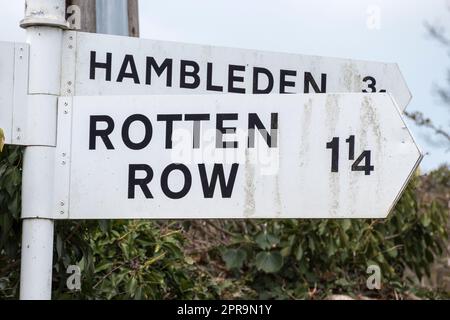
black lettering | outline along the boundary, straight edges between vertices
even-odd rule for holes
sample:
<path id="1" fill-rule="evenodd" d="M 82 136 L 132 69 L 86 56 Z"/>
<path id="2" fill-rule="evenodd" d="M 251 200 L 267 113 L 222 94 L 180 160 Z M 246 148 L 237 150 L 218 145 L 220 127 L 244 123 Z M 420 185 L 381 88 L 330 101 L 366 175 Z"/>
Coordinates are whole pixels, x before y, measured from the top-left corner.
<path id="1" fill-rule="evenodd" d="M 255 67 L 253 70 L 253 94 L 267 94 L 271 92 L 273 88 L 274 84 L 274 79 L 272 74 L 268 69 L 264 68 Z M 259 89 L 259 76 L 260 74 L 264 74 L 267 78 L 268 80 L 268 84 L 266 88 L 264 89 Z"/>
<path id="2" fill-rule="evenodd" d="M 227 114 L 217 114 L 216 123 L 216 148 L 238 148 L 238 142 L 236 141 L 223 141 L 223 135 L 226 134 L 235 133 L 236 131 L 236 127 L 225 127 L 223 126 L 223 122 L 227 120 L 237 120 L 238 118 L 238 114 L 236 113 L 229 113 Z"/>
<path id="3" fill-rule="evenodd" d="M 265 127 L 256 113 L 249 113 L 248 129 L 249 133 L 248 142 L 248 148 L 255 148 L 255 128 L 257 128 L 261 135 L 264 139 L 270 148 L 277 148 L 278 122 L 278 113 L 271 113 L 271 132 L 269 136 L 268 132 Z"/>
<path id="4" fill-rule="evenodd" d="M 165 148 L 168 149 L 172 149 L 172 143 L 173 123 L 175 121 L 181 121 L 182 119 L 182 115 L 180 114 L 166 114 L 164 115 L 158 115 L 157 117 L 157 121 L 165 121 L 166 123 L 166 129 Z"/>
<path id="5" fill-rule="evenodd" d="M 119 74 L 117 80 L 117 82 L 122 82 L 124 78 L 129 78 L 133 79 L 134 83 L 139 84 L 140 82 L 134 59 L 132 55 L 127 54 L 124 58 Z M 128 66 L 130 66 L 131 70 L 131 72 L 127 72 Z"/>
<path id="6" fill-rule="evenodd" d="M 332 150 L 331 167 L 331 172 L 338 172 L 339 170 L 339 137 L 333 137 L 333 139 L 329 142 L 326 144 L 326 148 Z"/>
<path id="7" fill-rule="evenodd" d="M 111 134 L 115 127 L 114 120 L 110 117 L 106 115 L 95 115 L 90 117 L 89 141 L 89 150 L 96 150 L 96 138 L 99 137 L 101 138 L 107 149 L 115 149 L 111 142 L 108 136 Z M 107 125 L 106 129 L 97 129 L 97 122 L 105 122 Z"/>
<path id="8" fill-rule="evenodd" d="M 172 84 L 172 72 L 173 60 L 171 59 L 165 59 L 161 65 L 159 67 L 158 65 L 153 57 L 147 57 L 146 62 L 146 83 L 147 85 L 151 85 L 151 74 L 152 68 L 156 73 L 159 78 L 165 70 L 167 70 L 166 79 L 166 86 L 171 88 Z"/>
<path id="9" fill-rule="evenodd" d="M 210 115 L 208 114 L 186 114 L 185 116 L 185 120 L 188 121 L 193 121 L 193 148 L 196 149 L 200 147 L 200 125 L 201 121 L 206 121 L 210 120 Z"/>
<path id="10" fill-rule="evenodd" d="M 326 93 L 327 78 L 327 74 L 321 74 L 321 86 L 320 90 L 315 80 L 310 72 L 305 72 L 304 87 L 304 93 L 309 93 L 310 91 L 310 86 L 312 86 L 315 93 Z"/>
<path id="11" fill-rule="evenodd" d="M 280 92 L 281 94 L 288 93 L 287 91 L 286 93 L 286 87 L 295 87 L 295 82 L 291 81 L 287 81 L 286 78 L 288 76 L 296 76 L 297 74 L 297 72 L 293 70 L 280 70 Z"/>
<path id="12" fill-rule="evenodd" d="M 171 164 L 165 168 L 162 173 L 161 178 L 161 188 L 164 194 L 171 199 L 179 199 L 184 197 L 189 191 L 191 187 L 192 183 L 192 178 L 191 174 L 189 170 L 185 165 L 181 164 Z M 174 192 L 169 188 L 168 181 L 169 176 L 174 170 L 178 170 L 182 172 L 184 176 L 184 184 L 182 189 L 178 192 Z"/>
<path id="13" fill-rule="evenodd" d="M 217 184 L 217 179 L 219 179 L 220 186 L 222 198 L 231 198 L 232 193 L 234 186 L 235 181 L 238 170 L 239 164 L 235 163 L 232 166 L 227 182 L 225 179 L 223 164 L 214 164 L 213 170 L 210 182 L 208 180 L 206 171 L 205 164 L 198 164 L 199 171 L 203 190 L 204 196 L 206 198 L 213 198 L 216 184 Z"/>
<path id="14" fill-rule="evenodd" d="M 108 52 L 106 54 L 106 63 L 101 63 L 96 61 L 96 51 L 91 51 L 90 54 L 90 78 L 91 80 L 95 80 L 96 76 L 96 69 L 105 69 L 106 71 L 105 76 L 105 80 L 107 81 L 111 81 L 112 58 L 112 53 Z"/>
<path id="15" fill-rule="evenodd" d="M 135 186 L 139 186 L 144 195 L 147 199 L 154 198 L 150 191 L 148 185 L 151 181 L 153 177 L 153 172 L 152 168 L 148 165 L 144 164 L 129 164 L 128 185 L 128 199 L 135 199 Z M 142 171 L 146 174 L 144 178 L 136 178 L 136 171 Z"/>
<path id="16" fill-rule="evenodd" d="M 374 172 L 374 167 L 371 163 L 371 152 L 370 150 L 366 150 L 362 152 L 362 153 L 355 161 L 352 165 L 351 170 L 354 171 L 364 171 L 366 175 L 370 175 L 373 170 Z M 364 165 L 361 165 L 361 163 L 364 159 Z"/>
<path id="17" fill-rule="evenodd" d="M 135 114 L 128 117 L 124 122 L 122 129 L 122 139 L 125 145 L 129 148 L 133 150 L 140 150 L 146 147 L 150 143 L 152 136 L 152 128 L 151 121 L 145 116 L 141 114 Z M 131 140 L 129 134 L 129 130 L 132 123 L 137 121 L 143 123 L 145 128 L 145 134 L 141 142 L 136 143 Z"/>
<path id="18" fill-rule="evenodd" d="M 235 81 L 236 82 L 244 82 L 244 77 L 235 75 L 235 71 L 245 72 L 245 66 L 235 65 L 229 65 L 228 82 L 228 92 L 233 93 L 240 93 L 245 94 L 245 88 L 238 88 L 234 86 Z"/>
<path id="19" fill-rule="evenodd" d="M 197 89 L 200 84 L 200 78 L 198 74 L 200 69 L 199 65 L 194 61 L 185 60 L 181 60 L 180 71 L 180 88 Z M 191 83 L 188 83 L 186 80 L 187 77 L 191 77 L 195 80 Z M 194 71 L 187 71 L 188 66 L 192 67 Z"/>
<path id="20" fill-rule="evenodd" d="M 210 91 L 215 91 L 222 92 L 223 90 L 223 86 L 213 85 L 212 83 L 213 65 L 212 63 L 207 63 L 207 90 Z"/>
<path id="21" fill-rule="evenodd" d="M 367 84 L 367 87 L 372 90 L 369 92 L 374 93 L 377 92 L 376 84 L 377 84 L 375 77 L 367 76 L 363 78 L 363 82 L 368 83 L 366 82 L 371 82 Z M 363 89 L 362 92 L 368 93 L 369 91 L 367 89 Z M 383 89 L 378 92 L 385 92 L 387 91 Z"/>

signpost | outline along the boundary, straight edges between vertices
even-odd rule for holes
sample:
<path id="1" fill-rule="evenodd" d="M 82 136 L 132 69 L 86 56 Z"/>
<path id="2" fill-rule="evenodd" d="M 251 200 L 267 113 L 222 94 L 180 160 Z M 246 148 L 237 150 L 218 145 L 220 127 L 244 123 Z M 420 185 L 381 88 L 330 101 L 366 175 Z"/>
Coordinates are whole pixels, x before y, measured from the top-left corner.
<path id="1" fill-rule="evenodd" d="M 405 109 L 412 97 L 397 65 L 393 64 L 311 56 L 218 47 L 141 39 L 125 37 L 68 31 L 64 33 L 63 58 L 63 74 L 61 88 L 61 95 L 123 95 L 243 93 L 251 94 L 272 93 L 317 93 L 364 92 L 371 93 L 388 92 L 392 94 L 401 110 Z"/>
<path id="2" fill-rule="evenodd" d="M 22 188 L 22 216 L 23 220 L 20 299 L 51 299 L 53 224 L 55 219 L 214 218 L 384 218 L 390 212 L 422 157 L 402 118 L 402 112 L 412 97 L 396 64 L 391 64 L 187 44 L 67 31 L 65 0 L 28 0 L 21 26 L 27 29 L 27 44 L 0 42 L 0 126 L 8 144 L 25 145 Z M 280 95 L 276 93 L 297 93 L 293 95 Z"/>
<path id="3" fill-rule="evenodd" d="M 59 110 L 53 219 L 91 219 L 146 218 L 163 219 L 222 218 L 383 218 L 387 216 L 422 157 L 407 128 L 395 103 L 388 94 L 328 94 L 324 95 L 268 95 L 142 96 L 74 97 L 59 98 Z"/>
<path id="4" fill-rule="evenodd" d="M 30 47 L 30 54 L 28 67 L 29 75 L 24 84 L 28 87 L 27 112 L 20 114 L 26 118 L 27 126 L 27 137 L 34 140 L 27 143 L 24 154 L 22 180 L 22 232 L 20 286 L 20 299 L 26 300 L 35 299 L 50 299 L 52 290 L 53 244 L 54 221 L 45 217 L 49 215 L 53 186 L 53 182 L 50 178 L 54 167 L 53 159 L 55 150 L 54 146 L 56 141 L 57 98 L 60 91 L 62 44 L 63 28 L 67 28 L 67 23 L 65 19 L 65 0 L 27 0 L 25 7 L 25 16 L 21 23 L 21 27 L 26 28 L 27 42 Z"/>

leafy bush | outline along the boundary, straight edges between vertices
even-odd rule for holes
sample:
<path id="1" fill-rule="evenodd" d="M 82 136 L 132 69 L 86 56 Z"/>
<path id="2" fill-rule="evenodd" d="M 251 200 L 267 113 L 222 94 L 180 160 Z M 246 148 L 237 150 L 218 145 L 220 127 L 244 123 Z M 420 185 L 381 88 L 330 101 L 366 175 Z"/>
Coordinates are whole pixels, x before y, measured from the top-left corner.
<path id="1" fill-rule="evenodd" d="M 162 299 L 179 298 L 188 299 L 212 297 L 208 291 L 204 291 L 202 284 L 202 275 L 192 266 L 193 261 L 183 254 L 183 239 L 182 231 L 176 223 L 163 223 L 133 220 L 129 221 L 116 220 L 110 222 L 104 221 L 87 223 L 83 222 L 70 223 L 66 221 L 65 226 L 59 226 L 56 244 L 57 252 L 57 261 L 56 270 L 58 274 L 55 283 L 60 285 L 56 293 L 56 298 L 105 299 Z M 82 287 L 79 292 L 70 292 L 65 288 L 66 270 L 75 260 L 80 267 L 83 276 Z"/>
<path id="2" fill-rule="evenodd" d="M 417 201 L 421 198 L 416 194 L 421 182 L 416 176 L 407 188 L 391 215 L 385 220 L 292 220 L 264 221 L 252 224 L 245 235 L 236 229 L 229 246 L 222 250 L 222 257 L 227 267 L 236 276 L 246 278 L 249 286 L 255 290 L 259 298 L 307 298 L 311 297 L 323 298 L 333 293 L 364 294 L 386 297 L 393 297 L 397 293 L 405 292 L 412 289 L 413 282 L 425 275 L 430 276 L 430 267 L 436 256 L 442 255 L 446 244 L 448 213 L 446 201 Z M 370 292 L 366 289 L 367 269 L 371 264 L 381 267 L 383 288 L 380 292 Z M 444 167 L 431 174 L 439 177 L 441 185 L 449 191 L 450 171 Z M 405 279 L 405 271 L 412 269 L 417 279 Z"/>
<path id="3" fill-rule="evenodd" d="M 18 286 L 20 263 L 20 251 L 21 233 L 20 214 L 22 163 L 23 153 L 21 148 L 17 147 L 6 146 L 0 154 L 0 298 L 12 298 L 18 296 Z"/>

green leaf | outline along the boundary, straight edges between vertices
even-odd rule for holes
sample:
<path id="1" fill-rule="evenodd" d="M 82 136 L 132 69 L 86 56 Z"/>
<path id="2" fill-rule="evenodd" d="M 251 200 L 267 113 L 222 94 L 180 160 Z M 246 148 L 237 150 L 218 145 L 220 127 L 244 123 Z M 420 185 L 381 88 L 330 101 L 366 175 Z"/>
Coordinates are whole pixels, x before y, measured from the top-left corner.
<path id="1" fill-rule="evenodd" d="M 127 290 L 131 297 L 134 297 L 136 292 L 137 286 L 137 279 L 134 277 L 132 277 L 128 284 L 128 286 Z"/>
<path id="2" fill-rule="evenodd" d="M 314 241 L 310 236 L 308 239 L 308 244 L 309 248 L 311 251 L 312 252 L 316 251 L 315 250 L 315 246 Z"/>
<path id="3" fill-rule="evenodd" d="M 56 241 L 56 246 L 58 257 L 59 258 L 63 257 L 62 256 L 63 248 L 63 242 L 61 238 L 61 235 L 59 234 L 57 234 Z"/>
<path id="4" fill-rule="evenodd" d="M 135 294 L 134 299 L 137 300 L 141 300 L 142 298 L 142 287 L 138 287 Z"/>
<path id="5" fill-rule="evenodd" d="M 228 249 L 223 253 L 222 257 L 224 261 L 226 264 L 227 269 L 240 269 L 243 265 L 246 259 L 247 259 L 247 252 L 241 249 Z"/>
<path id="6" fill-rule="evenodd" d="M 341 279 L 337 279 L 335 282 L 335 284 L 339 286 L 346 287 L 350 285 L 350 284 L 347 279 L 343 278 L 339 278 Z"/>
<path id="7" fill-rule="evenodd" d="M 288 247 L 284 247 L 281 251 L 281 255 L 284 257 L 288 257 L 291 254 L 292 248 L 291 246 L 286 246 Z"/>
<path id="8" fill-rule="evenodd" d="M 388 251 L 387 251 L 390 257 L 395 258 L 398 256 L 398 249 L 395 247 L 391 247 L 393 248 L 388 249 Z"/>
<path id="9" fill-rule="evenodd" d="M 270 249 L 276 247 L 279 243 L 280 242 L 279 238 L 273 235 L 266 232 L 262 232 L 257 236 L 255 240 L 259 247 L 264 250 Z"/>
<path id="10" fill-rule="evenodd" d="M 302 259 L 303 255 L 303 249 L 301 245 L 300 243 L 297 249 L 296 256 L 296 258 L 299 262 Z"/>
<path id="11" fill-rule="evenodd" d="M 324 234 L 326 230 L 327 224 L 328 223 L 327 220 L 324 220 L 319 224 L 318 235 L 322 235 Z"/>
<path id="12" fill-rule="evenodd" d="M 341 223 L 342 227 L 343 230 L 346 231 L 350 229 L 351 225 L 351 220 L 349 219 L 343 219 Z"/>
<path id="13" fill-rule="evenodd" d="M 105 261 L 99 265 L 95 268 L 95 273 L 97 273 L 111 268 L 113 264 L 111 261 Z"/>
<path id="14" fill-rule="evenodd" d="M 261 252 L 257 254 L 256 259 L 256 265 L 258 269 L 263 271 L 267 273 L 274 273 L 280 270 L 283 265 L 283 258 L 280 252 L 276 251 L 274 252 Z"/>
<path id="15" fill-rule="evenodd" d="M 336 252 L 337 251 L 336 246 L 334 242 L 334 239 L 330 238 L 327 245 L 327 253 L 328 257 L 332 257 Z"/>
<path id="16" fill-rule="evenodd" d="M 119 245 L 122 250 L 123 255 L 127 261 L 128 260 L 130 259 L 130 248 L 128 244 L 129 243 L 121 242 L 123 243 L 119 243 L 121 244 Z"/>
<path id="17" fill-rule="evenodd" d="M 420 218 L 421 222 L 421 223 L 424 227 L 428 227 L 430 225 L 431 221 L 430 215 L 426 213 L 425 213 L 423 214 L 422 214 Z"/>
<path id="18" fill-rule="evenodd" d="M 102 232 L 107 233 L 110 231 L 110 221 L 106 220 L 98 220 L 98 223 L 100 228 Z"/>

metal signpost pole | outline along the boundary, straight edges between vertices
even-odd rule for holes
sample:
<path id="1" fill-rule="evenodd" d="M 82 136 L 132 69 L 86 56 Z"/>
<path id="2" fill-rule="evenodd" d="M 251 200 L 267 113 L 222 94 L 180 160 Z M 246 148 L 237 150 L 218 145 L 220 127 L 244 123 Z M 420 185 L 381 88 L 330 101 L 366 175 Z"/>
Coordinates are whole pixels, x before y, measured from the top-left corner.
<path id="1" fill-rule="evenodd" d="M 45 217 L 50 216 L 53 191 L 53 178 L 56 136 L 57 98 L 60 93 L 61 57 L 63 30 L 67 26 L 65 18 L 65 0 L 27 0 L 25 7 L 25 17 L 21 22 L 21 27 L 26 29 L 27 41 L 30 45 L 29 77 L 28 90 L 29 95 L 27 112 L 30 117 L 27 129 L 27 134 L 38 135 L 50 142 L 46 145 L 32 146 L 26 147 L 25 152 L 23 170 L 22 197 L 22 210 L 23 222 L 20 291 L 20 300 L 40 300 L 51 299 L 53 240 L 54 221 Z M 16 129 L 18 136 L 21 130 Z"/>
<path id="2" fill-rule="evenodd" d="M 125 36 L 129 36 L 128 19 L 128 5 L 127 0 L 96 0 L 96 8 L 97 33 L 109 34 Z"/>

